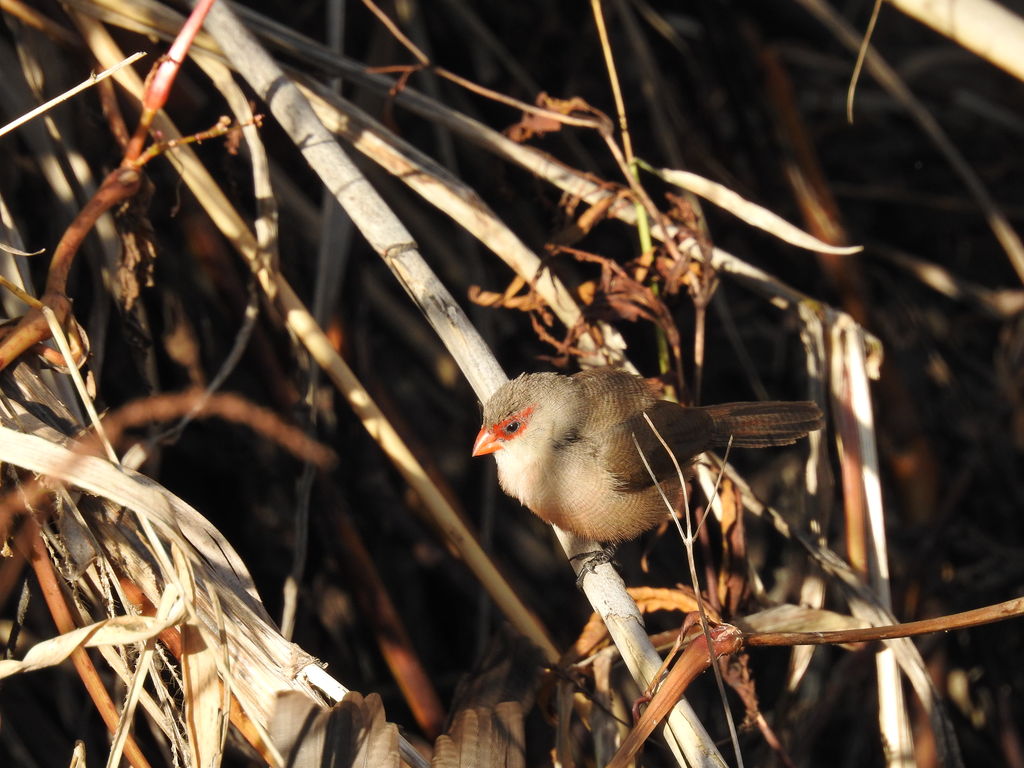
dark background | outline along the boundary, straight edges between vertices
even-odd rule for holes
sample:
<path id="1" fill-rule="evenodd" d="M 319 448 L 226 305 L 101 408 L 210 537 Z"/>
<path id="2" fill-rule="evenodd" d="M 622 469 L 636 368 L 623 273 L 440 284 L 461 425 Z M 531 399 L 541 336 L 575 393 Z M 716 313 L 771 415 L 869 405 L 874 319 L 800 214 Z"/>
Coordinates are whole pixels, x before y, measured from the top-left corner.
<path id="1" fill-rule="evenodd" d="M 636 154 L 654 166 L 679 167 L 710 177 L 804 228 L 809 227 L 785 171 L 800 144 L 785 120 L 800 124 L 849 242 L 866 246 L 857 257 L 825 258 L 787 246 L 706 204 L 703 209 L 712 242 L 822 302 L 849 312 L 885 346 L 882 376 L 873 389 L 895 615 L 904 621 L 953 613 L 1021 596 L 1024 581 L 1021 512 L 1024 495 L 1024 320 L 1019 279 L 962 181 L 904 107 L 865 73 L 857 87 L 854 124 L 847 123 L 844 103 L 855 56 L 794 1 L 626 4 L 641 38 L 633 39 L 614 2 L 605 7 Z M 323 382 L 313 410 L 301 402 L 312 369 L 273 311 L 263 311 L 244 358 L 223 386 L 314 430 L 341 457 L 338 469 L 317 479 L 312 495 L 309 546 L 293 639 L 353 690 L 381 693 L 389 717 L 416 738 L 416 726 L 380 656 L 337 525 L 342 514 L 353 523 L 410 632 L 414 648 L 445 703 L 501 622 L 472 577 L 416 513 L 421 505 L 336 393 Z M 328 329 L 361 380 L 474 525 L 489 529 L 492 555 L 562 648 L 574 641 L 590 611 L 548 529 L 497 489 L 491 461 L 468 456 L 481 414 L 475 397 L 378 257 L 357 236 L 331 244 L 345 265 Z M 100 404 L 110 408 L 155 391 L 174 391 L 210 378 L 235 340 L 249 275 L 165 161 L 147 167 L 154 193 L 148 209 L 155 248 L 152 283 L 139 299 L 152 328 L 143 334 L 118 310 L 90 334 L 105 336 L 106 353 L 97 375 Z M 500 93 L 531 103 L 541 91 L 616 114 L 588 3 L 460 3 L 407 3 L 414 15 L 399 22 L 435 63 Z M 282 583 L 291 569 L 301 463 L 242 427 L 214 420 L 196 423 L 150 467 L 156 479 L 200 510 L 226 535 L 249 566 L 272 617 L 282 614 Z M 883 8 L 873 42 L 948 136 L 1017 229 L 1024 215 L 1024 85 L 890 7 Z M 749 659 L 762 710 L 797 765 L 882 765 L 872 651 L 821 648 L 798 695 L 782 694 L 787 652 L 754 650 Z M 1022 766 L 1021 625 L 1013 621 L 916 640 L 949 710 L 967 766 Z M 733 280 L 723 279 L 708 314 L 702 401 L 808 396 L 797 320 Z M 470 305 L 470 285 L 501 292 L 511 279 L 510 270 L 440 213 L 359 156 L 356 160 L 417 238 L 425 257 L 478 324 L 507 372 L 549 369 L 556 350 L 536 337 L 525 313 Z M 538 254 L 569 222 L 558 190 L 472 145 L 443 136 L 437 127 L 397 107 L 386 95 L 345 82 L 342 92 L 413 144 L 451 165 Z M 0 690 L 0 764 L 65 765 L 74 739 L 86 739 L 93 763 L 105 756 L 103 729 L 69 666 L 4 681 Z M 272 159 L 279 207 L 281 268 L 309 306 L 321 240 L 319 183 L 270 118 L 262 131 Z M 42 172 L 44 157 L 17 132 L 0 139 L 0 188 L 29 250 L 54 247 L 69 219 Z M 46 98 L 81 80 L 94 65 L 58 5 L 40 2 L 38 9 L 71 34 L 62 44 L 4 15 L 3 46 L 28 46 L 46 61 Z M 88 91 L 55 112 L 65 141 L 100 176 L 120 158 L 94 93 Z M 810 569 L 800 550 L 752 519 L 747 534 L 753 564 L 776 601 L 795 602 L 794 581 Z M 617 558 L 628 585 L 669 586 L 689 581 L 677 539 L 655 534 L 620 549 Z M 413 59 L 360 4 L 348 4 L 344 53 L 367 66 L 407 65 Z M 622 177 L 596 134 L 569 128 L 529 142 L 597 178 L 618 184 Z M 201 72 L 188 65 L 166 110 L 184 133 L 206 129 L 227 109 Z M 407 83 L 500 131 L 518 122 L 519 113 L 424 72 Z M 773 501 L 798 482 L 798 449 L 737 457 L 735 463 Z M 253 214 L 249 161 L 211 140 L 197 150 L 236 204 Z M 574 246 L 626 264 L 640 254 L 635 230 L 609 220 Z M 321 42 L 326 28 L 322 3 L 252 3 L 251 7 Z M 80 319 L 109 298 L 100 293 L 95 247 L 85 249 L 69 286 Z M 659 374 L 653 325 L 619 321 L 631 358 L 647 377 Z M 685 289 L 665 297 L 683 340 L 683 371 L 692 387 L 695 309 Z M 713 734 L 726 739 L 715 689 L 704 679 L 689 696 Z M 529 764 L 546 764 L 553 733 L 536 711 L 531 718 Z M 954 298 L 930 288 L 905 258 L 944 269 L 961 291 Z M 34 600 L 18 653 L 53 631 L 40 600 Z M 598 271 L 562 255 L 550 262 L 571 286 L 593 279 Z M 749 765 L 781 765 L 752 729 L 741 736 Z M 920 767 L 931 765 L 927 720 L 911 693 Z M 865 29 L 871 3 L 847 2 L 837 9 L 856 30 Z M 111 27 L 126 50 L 164 51 L 142 36 Z M 827 537 L 843 552 L 840 495 L 836 490 Z M 13 580 L 1 596 L 3 621 L 13 618 L 21 581 Z M 790 90 L 792 111 L 786 113 L 767 87 L 770 73 Z M 299 55 L 281 59 L 316 77 L 328 76 Z M 642 181 L 660 206 L 668 188 L 646 175 Z M 156 355 L 156 378 L 142 372 L 140 349 Z M 497 49 L 466 21 L 472 14 L 493 34 Z M 650 618 L 651 630 L 679 625 L 674 616 Z M 830 592 L 827 608 L 848 613 L 839 592 Z M 5 120 L 26 110 L 8 95 Z M 184 337 L 189 365 L 168 339 Z M 658 79 L 645 70 L 638 46 L 651 58 Z M 666 764 L 659 747 L 650 748 L 650 765 Z M 246 764 L 244 753 L 231 752 L 228 763 Z M 121 100 L 131 126 L 137 113 Z"/>

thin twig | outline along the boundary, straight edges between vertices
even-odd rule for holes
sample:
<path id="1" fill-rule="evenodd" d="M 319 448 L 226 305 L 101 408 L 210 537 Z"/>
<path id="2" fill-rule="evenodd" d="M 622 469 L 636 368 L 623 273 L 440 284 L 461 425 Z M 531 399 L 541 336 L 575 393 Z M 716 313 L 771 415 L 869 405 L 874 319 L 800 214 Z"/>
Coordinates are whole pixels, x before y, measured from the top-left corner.
<path id="1" fill-rule="evenodd" d="M 122 68 L 131 64 L 145 56 L 146 52 L 136 52 L 117 64 L 97 74 L 91 75 L 88 79 L 12 121 L 0 128 L 0 137 L 35 118 L 82 91 L 87 89 L 101 82 Z"/>

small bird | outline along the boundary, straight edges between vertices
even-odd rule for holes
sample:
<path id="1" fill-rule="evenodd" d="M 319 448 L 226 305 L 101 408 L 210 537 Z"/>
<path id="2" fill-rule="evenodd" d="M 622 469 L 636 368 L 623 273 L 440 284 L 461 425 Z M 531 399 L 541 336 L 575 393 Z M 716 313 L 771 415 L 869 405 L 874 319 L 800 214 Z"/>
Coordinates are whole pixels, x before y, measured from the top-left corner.
<path id="1" fill-rule="evenodd" d="M 612 544 L 633 539 L 656 525 L 666 514 L 665 504 L 638 451 L 642 451 L 666 496 L 676 505 L 681 499 L 681 487 L 674 463 L 645 418 L 646 414 L 684 469 L 704 450 L 717 446 L 762 447 L 790 444 L 823 426 L 823 415 L 815 402 L 741 402 L 690 408 L 657 398 L 644 379 L 619 369 L 597 368 L 568 376 L 552 373 L 523 374 L 500 387 L 484 406 L 482 427 L 473 446 L 473 457 L 494 453 L 501 487 L 546 521 L 585 539 Z"/>

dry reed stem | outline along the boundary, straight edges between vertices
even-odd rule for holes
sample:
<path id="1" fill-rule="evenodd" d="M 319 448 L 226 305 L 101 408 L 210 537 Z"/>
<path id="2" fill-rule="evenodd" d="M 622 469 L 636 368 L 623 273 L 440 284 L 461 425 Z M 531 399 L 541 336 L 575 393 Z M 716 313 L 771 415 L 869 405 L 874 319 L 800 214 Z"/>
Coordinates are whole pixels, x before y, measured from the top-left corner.
<path id="1" fill-rule="evenodd" d="M 28 524 L 32 531 L 30 552 L 24 554 L 32 566 L 45 600 L 58 631 L 62 634 L 73 631 L 76 626 L 59 583 L 38 525 L 33 521 Z M 72 654 L 72 661 L 85 687 L 110 733 L 116 733 L 118 724 L 118 713 L 85 649 L 78 647 Z M 130 736 L 124 745 L 125 755 L 134 768 L 149 768 L 149 764 L 134 740 Z"/>
<path id="2" fill-rule="evenodd" d="M 208 173 L 187 146 L 168 156 L 216 224 L 253 270 L 266 294 L 276 297 L 286 322 L 349 403 L 366 428 L 436 517 L 437 523 L 448 539 L 459 551 L 512 623 L 551 654 L 557 655 L 546 634 L 498 572 L 461 518 L 437 490 L 426 473 L 343 360 L 282 276 L 272 273 L 257 257 L 258 251 L 255 239 Z M 94 45 L 94 53 L 101 61 L 117 57 L 121 52 L 97 22 L 89 22 L 90 40 Z M 131 91 L 141 95 L 141 82 L 130 70 L 118 74 L 119 81 Z M 161 113 L 154 122 L 165 136 L 179 135 L 171 122 Z"/>

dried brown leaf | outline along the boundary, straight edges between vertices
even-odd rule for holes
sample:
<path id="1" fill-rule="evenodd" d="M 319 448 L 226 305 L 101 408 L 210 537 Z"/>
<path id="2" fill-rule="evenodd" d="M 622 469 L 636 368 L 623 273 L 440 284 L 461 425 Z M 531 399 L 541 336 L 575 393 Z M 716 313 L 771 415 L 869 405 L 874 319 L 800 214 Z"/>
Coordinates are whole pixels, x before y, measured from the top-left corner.
<path id="1" fill-rule="evenodd" d="M 322 709 L 306 695 L 294 691 L 278 695 L 270 729 L 271 739 L 289 768 L 347 768 L 351 766 L 398 767 L 400 763 L 397 726 L 386 721 L 380 697 L 375 693 L 365 697 L 350 691 L 339 704 L 329 710 Z"/>

